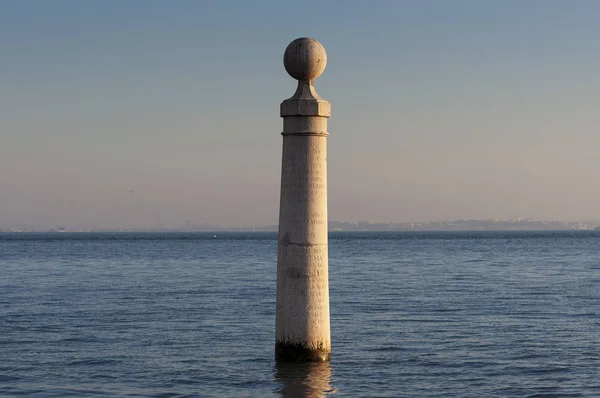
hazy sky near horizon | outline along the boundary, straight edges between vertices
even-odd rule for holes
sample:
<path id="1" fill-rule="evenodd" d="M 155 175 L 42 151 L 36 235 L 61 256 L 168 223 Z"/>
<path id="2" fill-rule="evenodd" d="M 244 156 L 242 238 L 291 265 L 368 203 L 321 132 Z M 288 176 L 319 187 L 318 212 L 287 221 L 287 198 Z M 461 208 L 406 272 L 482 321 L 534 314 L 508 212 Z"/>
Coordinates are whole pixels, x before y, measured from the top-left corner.
<path id="1" fill-rule="evenodd" d="M 240 1 L 74 0 L 34 1 L 0 0 L 0 227 L 153 227 L 159 215 L 163 226 L 176 228 L 188 221 L 233 226 L 276 224 L 278 215 L 282 136 L 279 103 L 293 94 L 296 84 L 283 69 L 282 54 L 289 41 L 301 36 L 315 37 L 328 52 L 328 68 L 315 84 L 318 93 L 332 103 L 328 142 L 329 218 L 334 220 L 411 221 L 490 217 L 556 219 L 600 218 L 600 2 L 593 0 L 413 1 Z"/>

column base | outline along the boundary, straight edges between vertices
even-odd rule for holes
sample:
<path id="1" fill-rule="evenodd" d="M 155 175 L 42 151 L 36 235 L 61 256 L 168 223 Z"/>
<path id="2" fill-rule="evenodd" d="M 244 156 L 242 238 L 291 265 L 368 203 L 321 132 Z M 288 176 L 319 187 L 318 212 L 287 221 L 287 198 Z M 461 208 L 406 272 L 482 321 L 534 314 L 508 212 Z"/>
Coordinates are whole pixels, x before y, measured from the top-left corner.
<path id="1" fill-rule="evenodd" d="M 306 345 L 289 343 L 277 342 L 275 346 L 275 360 L 283 362 L 322 362 L 329 361 L 332 356 L 329 350 L 311 348 Z"/>

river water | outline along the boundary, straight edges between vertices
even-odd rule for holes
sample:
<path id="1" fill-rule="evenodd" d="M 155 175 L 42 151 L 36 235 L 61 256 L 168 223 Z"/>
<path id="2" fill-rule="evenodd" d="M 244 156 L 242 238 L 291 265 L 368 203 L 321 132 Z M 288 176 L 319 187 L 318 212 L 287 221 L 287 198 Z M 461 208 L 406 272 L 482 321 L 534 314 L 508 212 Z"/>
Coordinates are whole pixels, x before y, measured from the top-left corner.
<path id="1" fill-rule="evenodd" d="M 600 232 L 578 231 L 574 232 L 455 232 L 421 233 L 406 232 L 330 233 L 330 275 L 332 362 L 308 365 L 278 365 L 273 361 L 276 260 L 276 233 L 158 233 L 0 234 L 0 395 L 33 397 L 98 396 L 131 397 L 309 397 L 600 397 Z"/>

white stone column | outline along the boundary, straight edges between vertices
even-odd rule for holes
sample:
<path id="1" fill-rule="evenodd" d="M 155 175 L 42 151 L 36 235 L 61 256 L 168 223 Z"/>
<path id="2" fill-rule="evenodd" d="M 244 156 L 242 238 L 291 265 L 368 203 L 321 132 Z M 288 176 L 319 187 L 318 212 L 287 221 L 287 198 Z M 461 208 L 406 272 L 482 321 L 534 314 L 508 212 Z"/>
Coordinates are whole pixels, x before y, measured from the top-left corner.
<path id="1" fill-rule="evenodd" d="M 330 115 L 330 104 L 316 93 L 312 82 L 325 70 L 327 58 L 323 46 L 315 39 L 299 38 L 290 43 L 284 54 L 284 65 L 287 72 L 299 82 L 296 93 L 281 104 L 281 116 L 283 120 L 283 149 L 281 183 L 278 247 L 276 313 L 276 359 L 298 361 L 324 361 L 329 359 L 331 352 L 328 273 L 327 162 L 327 120 Z"/>

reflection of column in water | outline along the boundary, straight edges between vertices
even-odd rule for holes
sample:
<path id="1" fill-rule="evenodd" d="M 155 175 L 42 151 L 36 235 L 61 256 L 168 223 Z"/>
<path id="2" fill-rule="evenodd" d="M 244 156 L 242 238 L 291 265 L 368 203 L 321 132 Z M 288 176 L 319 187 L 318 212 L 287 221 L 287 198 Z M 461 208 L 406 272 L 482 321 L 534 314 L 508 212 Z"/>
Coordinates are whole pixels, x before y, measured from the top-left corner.
<path id="1" fill-rule="evenodd" d="M 331 377 L 331 365 L 327 362 L 314 362 L 310 363 L 277 362 L 275 366 L 275 378 L 282 386 L 276 390 L 283 398 L 316 398 L 323 397 L 336 392 L 330 381 Z"/>

